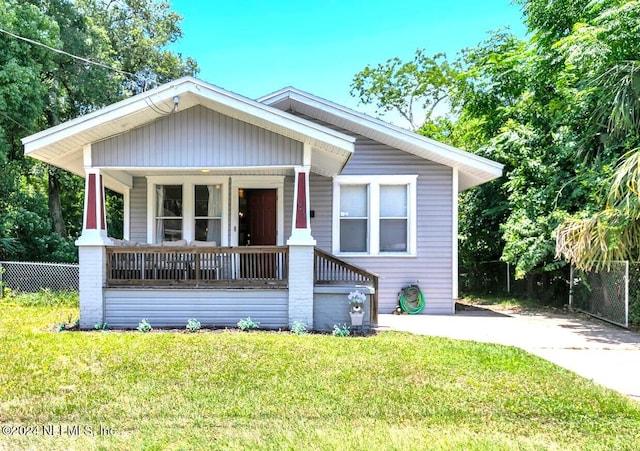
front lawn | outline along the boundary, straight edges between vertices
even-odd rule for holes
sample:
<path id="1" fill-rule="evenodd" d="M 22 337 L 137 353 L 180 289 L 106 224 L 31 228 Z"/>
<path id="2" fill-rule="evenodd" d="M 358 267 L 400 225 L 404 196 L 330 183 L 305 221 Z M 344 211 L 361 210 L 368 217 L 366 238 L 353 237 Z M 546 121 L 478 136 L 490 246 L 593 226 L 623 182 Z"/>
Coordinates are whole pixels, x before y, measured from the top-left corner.
<path id="1" fill-rule="evenodd" d="M 297 336 L 286 333 L 243 333 L 232 331 L 219 333 L 133 332 L 53 332 L 56 323 L 73 321 L 78 315 L 75 300 L 17 298 L 0 300 L 0 423 L 4 435 L 0 439 L 0 449 L 227 449 L 232 448 L 297 449 L 639 449 L 640 405 L 516 348 L 393 333 L 367 337 L 338 338 L 328 335 Z"/>

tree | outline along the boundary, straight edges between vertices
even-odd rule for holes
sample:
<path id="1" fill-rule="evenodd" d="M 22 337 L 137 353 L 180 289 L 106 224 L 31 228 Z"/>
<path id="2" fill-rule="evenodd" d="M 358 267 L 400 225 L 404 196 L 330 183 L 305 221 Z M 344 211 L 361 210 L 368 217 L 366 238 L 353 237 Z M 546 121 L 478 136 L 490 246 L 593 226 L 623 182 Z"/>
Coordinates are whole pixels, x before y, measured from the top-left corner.
<path id="1" fill-rule="evenodd" d="M 66 0 L 49 0 L 46 4 L 46 12 L 55 19 L 60 28 L 63 49 L 69 53 L 80 55 L 102 62 L 119 71 L 109 70 L 101 66 L 81 64 L 65 55 L 56 55 L 56 69 L 46 74 L 44 81 L 49 87 L 49 102 L 45 113 L 50 127 L 149 88 L 155 85 L 185 75 L 193 75 L 198 68 L 190 58 L 183 62 L 181 57 L 165 49 L 167 45 L 177 40 L 182 35 L 179 26 L 180 16 L 170 10 L 168 2 L 125 0 L 79 0 L 73 3 Z M 61 187 L 64 182 L 69 183 L 69 178 L 53 167 L 49 167 L 48 177 L 49 213 L 52 221 L 53 231 L 66 236 L 61 203 Z"/>
<path id="2" fill-rule="evenodd" d="M 172 11 L 167 1 L 143 0 L 30 0 L 24 1 L 0 0 L 0 28 L 65 52 L 56 52 L 7 34 L 0 35 L 0 79 L 8 82 L 0 84 L 0 162 L 6 162 L 10 176 L 0 180 L 0 235 L 2 243 L 17 243 L 8 254 L 13 258 L 28 258 L 43 259 L 47 255 L 69 256 L 73 254 L 72 239 L 77 236 L 82 210 L 82 182 L 80 178 L 23 157 L 19 138 L 81 115 L 174 78 L 198 72 L 195 62 L 167 50 L 166 46 L 181 37 L 180 17 Z M 63 243 L 71 252 L 55 253 L 55 248 Z M 73 58 L 70 53 L 101 64 L 93 64 Z M 118 212 L 109 210 L 108 217 L 118 216 Z M 122 203 L 115 200 L 108 203 L 116 207 Z"/>
<path id="3" fill-rule="evenodd" d="M 40 197 L 41 192 L 37 189 L 25 189 L 25 176 L 30 174 L 33 163 L 23 158 L 20 137 L 36 132 L 41 126 L 47 95 L 47 87 L 41 83 L 41 74 L 52 70 L 55 66 L 53 54 L 41 47 L 30 44 L 3 33 L 0 37 L 0 136 L 0 162 L 3 168 L 3 175 L 0 179 L 0 233 L 3 257 L 8 258 L 26 253 L 25 248 L 35 247 L 35 237 L 25 231 L 25 226 L 33 226 L 39 229 L 43 224 L 41 216 L 28 218 L 24 207 L 34 205 Z M 60 45 L 57 23 L 32 4 L 11 0 L 0 0 L 0 28 L 53 47 Z M 44 225 L 48 229 L 48 222 L 44 221 Z"/>
<path id="4" fill-rule="evenodd" d="M 351 87 L 351 95 L 358 98 L 362 104 L 375 104 L 378 112 L 383 114 L 395 111 L 408 121 L 412 130 L 416 130 L 419 125 L 415 113 L 416 108 L 424 109 L 425 123 L 433 121 L 436 109 L 447 97 L 447 93 L 455 75 L 455 70 L 447 61 L 445 55 L 441 53 L 437 54 L 430 58 L 425 55 L 423 50 L 417 50 L 412 61 L 404 62 L 397 57 L 389 59 L 385 64 L 379 64 L 375 67 L 367 66 L 362 71 L 355 75 Z"/>
<path id="5" fill-rule="evenodd" d="M 588 160 L 619 158 L 614 173 L 608 181 L 609 188 L 600 212 L 581 212 L 565 220 L 557 230 L 557 253 L 582 269 L 600 268 L 615 260 L 638 260 L 640 239 L 640 193 L 638 184 L 640 157 L 640 61 L 636 58 L 640 51 L 640 43 L 637 38 L 640 27 L 640 5 L 636 2 L 607 1 L 593 4 L 591 10 L 594 17 L 591 21 L 580 25 L 573 34 L 560 41 L 561 46 L 570 56 L 570 61 L 583 77 L 584 83 L 578 94 L 591 109 L 585 135 L 583 155 Z M 579 55 L 583 51 L 594 46 L 599 52 Z"/>

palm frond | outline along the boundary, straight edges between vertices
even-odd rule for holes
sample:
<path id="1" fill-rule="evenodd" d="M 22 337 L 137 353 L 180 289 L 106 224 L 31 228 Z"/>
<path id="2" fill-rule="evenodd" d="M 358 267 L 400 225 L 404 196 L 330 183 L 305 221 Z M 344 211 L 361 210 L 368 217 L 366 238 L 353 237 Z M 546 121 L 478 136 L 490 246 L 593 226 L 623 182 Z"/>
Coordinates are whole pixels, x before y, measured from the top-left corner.
<path id="1" fill-rule="evenodd" d="M 588 270 L 608 268 L 611 262 L 623 260 L 634 260 L 638 258 L 638 249 L 640 249 L 640 220 L 627 216 L 623 210 L 607 209 L 593 215 L 587 219 L 575 218 L 565 220 L 556 231 L 556 256 L 567 260 L 579 269 Z"/>

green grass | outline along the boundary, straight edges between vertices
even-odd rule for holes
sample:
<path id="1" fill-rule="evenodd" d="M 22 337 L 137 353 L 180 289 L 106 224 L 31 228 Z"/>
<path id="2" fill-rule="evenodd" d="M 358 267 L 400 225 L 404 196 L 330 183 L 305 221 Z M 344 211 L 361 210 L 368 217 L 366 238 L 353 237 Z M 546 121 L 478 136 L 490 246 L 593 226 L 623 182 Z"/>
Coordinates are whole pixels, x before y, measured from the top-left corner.
<path id="1" fill-rule="evenodd" d="M 477 306 L 490 306 L 498 308 L 519 311 L 525 311 L 549 309 L 549 307 L 544 306 L 535 300 L 524 298 L 519 298 L 511 296 L 485 296 L 467 295 L 462 298 L 462 303 Z"/>
<path id="2" fill-rule="evenodd" d="M 161 332 L 51 332 L 57 323 L 72 321 L 79 315 L 74 299 L 37 302 L 19 297 L 0 301 L 0 424 L 39 428 L 39 436 L 0 436 L 0 449 L 424 449 L 580 449 L 639 449 L 640 405 L 516 348 L 392 333 L 366 337 L 337 338 L 329 335 L 274 333 L 207 332 L 191 333 Z M 42 436 L 42 425 L 54 426 L 54 436 Z M 68 433 L 67 427 L 80 426 L 81 434 Z M 100 426 L 113 430 L 111 435 L 99 435 Z"/>

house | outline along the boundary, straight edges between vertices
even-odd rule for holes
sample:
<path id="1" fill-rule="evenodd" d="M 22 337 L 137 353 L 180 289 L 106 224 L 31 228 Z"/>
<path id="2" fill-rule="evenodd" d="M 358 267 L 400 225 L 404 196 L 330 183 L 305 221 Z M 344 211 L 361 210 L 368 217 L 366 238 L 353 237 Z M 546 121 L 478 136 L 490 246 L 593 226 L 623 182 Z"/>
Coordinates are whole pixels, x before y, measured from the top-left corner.
<path id="1" fill-rule="evenodd" d="M 84 177 L 86 181 L 83 231 L 79 239 L 81 328 L 89 328 L 101 321 L 116 327 L 134 327 L 145 317 L 155 326 L 183 326 L 191 316 L 208 325 L 232 326 L 247 315 L 269 328 L 286 328 L 298 319 L 319 330 L 348 320 L 347 294 L 356 288 L 368 295 L 367 324 L 376 324 L 378 312 L 390 312 L 396 307 L 399 290 L 417 281 L 425 294 L 424 314 L 453 314 L 457 295 L 457 198 L 459 192 L 501 176 L 502 165 L 435 141 L 290 87 L 254 101 L 191 77 L 185 77 L 22 139 L 26 154 Z M 109 239 L 105 218 L 104 187 L 124 195 L 124 240 Z"/>

